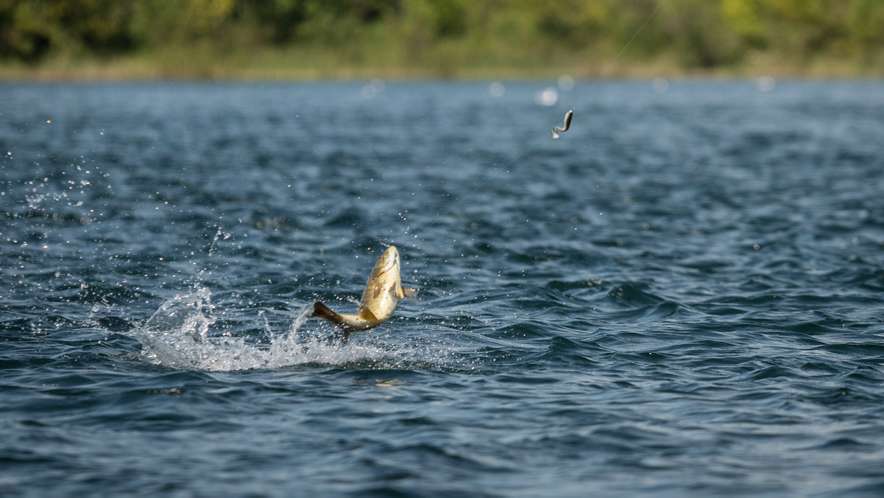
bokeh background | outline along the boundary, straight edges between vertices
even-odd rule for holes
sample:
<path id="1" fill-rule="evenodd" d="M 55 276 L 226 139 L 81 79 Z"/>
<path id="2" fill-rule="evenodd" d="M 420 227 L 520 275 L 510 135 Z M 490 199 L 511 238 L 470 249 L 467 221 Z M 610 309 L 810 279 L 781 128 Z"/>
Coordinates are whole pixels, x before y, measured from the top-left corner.
<path id="1" fill-rule="evenodd" d="M 0 0 L 0 78 L 56 79 L 185 78 L 292 79 L 329 78 L 437 78 L 546 77 L 563 73 L 579 77 L 636 77 L 692 75 L 740 76 L 755 75 L 828 77 L 872 77 L 884 74 L 884 2 L 877 0 L 178 0 Z"/>

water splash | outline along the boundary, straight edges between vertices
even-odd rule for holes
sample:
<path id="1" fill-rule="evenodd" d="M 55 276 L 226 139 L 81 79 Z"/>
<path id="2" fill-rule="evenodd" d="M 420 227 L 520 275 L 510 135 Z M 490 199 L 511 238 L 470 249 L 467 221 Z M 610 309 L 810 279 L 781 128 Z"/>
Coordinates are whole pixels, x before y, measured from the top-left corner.
<path id="1" fill-rule="evenodd" d="M 289 333 L 290 335 L 297 334 L 298 332 L 312 314 L 313 306 L 308 304 L 307 306 L 304 306 L 294 319 L 290 327 Z"/>
<path id="2" fill-rule="evenodd" d="M 210 258 L 213 254 L 217 244 L 220 239 L 227 240 L 232 236 L 232 234 L 224 231 L 219 225 L 211 243 L 208 249 L 208 255 Z"/>
<path id="3" fill-rule="evenodd" d="M 261 343 L 251 336 L 235 336 L 228 332 L 220 333 L 213 331 L 215 308 L 211 300 L 211 292 L 204 287 L 193 292 L 177 295 L 163 303 L 142 327 L 133 330 L 133 334 L 143 346 L 142 356 L 151 363 L 173 368 L 215 371 L 228 371 L 277 368 L 309 364 L 345 366 L 354 365 L 363 368 L 395 368 L 456 366 L 457 361 L 451 361 L 452 350 L 433 343 L 416 344 L 399 342 L 388 345 L 374 336 L 365 336 L 345 344 L 335 338 L 332 330 L 318 321 L 315 329 L 304 327 L 311 315 L 312 305 L 305 306 L 298 311 L 285 331 L 274 333 L 260 312 L 257 317 L 263 330 L 269 330 L 269 342 Z"/>

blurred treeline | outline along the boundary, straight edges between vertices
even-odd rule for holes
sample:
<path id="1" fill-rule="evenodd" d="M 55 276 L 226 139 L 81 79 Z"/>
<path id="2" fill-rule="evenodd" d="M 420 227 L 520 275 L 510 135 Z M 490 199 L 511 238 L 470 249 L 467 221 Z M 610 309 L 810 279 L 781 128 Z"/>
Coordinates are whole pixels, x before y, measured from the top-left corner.
<path id="1" fill-rule="evenodd" d="M 239 66 L 261 76 L 261 68 L 280 70 L 320 68 L 337 75 L 335 68 L 378 68 L 383 73 L 396 72 L 456 76 L 472 69 L 492 73 L 497 68 L 541 74 L 545 67 L 569 68 L 577 75 L 603 74 L 624 67 L 647 65 L 678 71 L 699 71 L 759 66 L 765 70 L 783 67 L 789 70 L 831 64 L 858 74 L 884 74 L 884 0 L 0 0 L 0 64 L 31 68 L 63 63 L 70 67 L 78 61 L 105 64 L 128 60 L 143 68 L 155 64 L 174 74 L 236 74 Z"/>

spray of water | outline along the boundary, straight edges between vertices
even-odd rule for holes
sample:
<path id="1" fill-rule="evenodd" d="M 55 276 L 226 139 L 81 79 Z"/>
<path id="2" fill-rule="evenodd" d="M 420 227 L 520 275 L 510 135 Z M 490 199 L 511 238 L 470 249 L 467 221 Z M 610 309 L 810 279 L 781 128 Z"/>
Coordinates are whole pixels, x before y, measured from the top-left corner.
<path id="1" fill-rule="evenodd" d="M 142 356 L 152 363 L 173 368 L 213 371 L 228 371 L 278 368 L 309 364 L 343 366 L 358 366 L 362 368 L 463 368 L 451 349 L 439 343 L 419 343 L 399 341 L 392 344 L 367 336 L 343 344 L 325 324 L 316 321 L 316 328 L 305 327 L 313 306 L 306 306 L 297 311 L 287 329 L 277 332 L 269 331 L 269 343 L 256 341 L 254 337 L 239 337 L 229 334 L 213 332 L 215 308 L 209 289 L 199 288 L 193 292 L 177 295 L 163 303 L 155 313 L 140 327 L 132 331 L 142 345 Z M 269 324 L 264 316 L 262 329 L 269 330 Z"/>

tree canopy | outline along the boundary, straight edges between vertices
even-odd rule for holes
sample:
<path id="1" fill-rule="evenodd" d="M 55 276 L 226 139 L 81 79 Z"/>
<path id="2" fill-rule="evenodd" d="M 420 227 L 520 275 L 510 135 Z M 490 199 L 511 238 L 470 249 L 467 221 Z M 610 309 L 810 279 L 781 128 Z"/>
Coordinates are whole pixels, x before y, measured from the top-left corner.
<path id="1" fill-rule="evenodd" d="M 37 66 L 53 58 L 98 59 L 183 49 L 196 45 L 206 47 L 220 56 L 230 51 L 275 50 L 307 47 L 341 55 L 341 60 L 364 64 L 378 59 L 402 66 L 457 66 L 461 64 L 537 64 L 537 60 L 578 59 L 589 65 L 624 58 L 635 62 L 667 58 L 683 69 L 706 69 L 738 65 L 757 56 L 802 62 L 824 57 L 851 61 L 858 65 L 881 65 L 884 40 L 884 1 L 878 0 L 175 0 L 0 0 L 0 60 Z M 302 58 L 288 64 L 310 64 Z"/>

